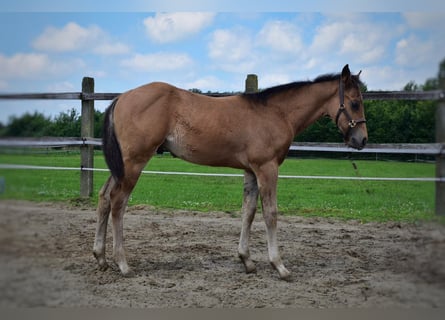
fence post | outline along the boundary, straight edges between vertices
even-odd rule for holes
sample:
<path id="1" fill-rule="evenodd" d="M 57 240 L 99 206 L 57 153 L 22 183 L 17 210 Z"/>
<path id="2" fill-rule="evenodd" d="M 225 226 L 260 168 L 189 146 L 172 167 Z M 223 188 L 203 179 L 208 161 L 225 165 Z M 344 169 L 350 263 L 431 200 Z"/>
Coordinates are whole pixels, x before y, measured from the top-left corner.
<path id="1" fill-rule="evenodd" d="M 436 142 L 439 143 L 445 144 L 445 98 L 443 95 L 438 104 L 436 115 Z M 436 181 L 436 186 L 435 205 L 436 215 L 445 215 L 445 181 Z M 442 153 L 436 157 L 436 178 L 440 178 L 445 179 L 445 155 L 442 148 Z M 441 63 L 439 71 L 439 86 L 445 93 L 445 63 Z"/>
<path id="2" fill-rule="evenodd" d="M 258 91 L 258 79 L 257 75 L 253 74 L 248 74 L 245 83 L 245 93 L 254 93 Z"/>
<path id="3" fill-rule="evenodd" d="M 82 100 L 81 117 L 81 139 L 94 137 L 94 100 Z M 89 171 L 81 170 L 80 176 L 80 197 L 90 197 L 93 192 L 93 171 Z M 94 168 L 94 147 L 91 145 L 81 145 L 81 168 Z M 82 81 L 82 93 L 94 93 L 94 78 L 84 77 Z"/>

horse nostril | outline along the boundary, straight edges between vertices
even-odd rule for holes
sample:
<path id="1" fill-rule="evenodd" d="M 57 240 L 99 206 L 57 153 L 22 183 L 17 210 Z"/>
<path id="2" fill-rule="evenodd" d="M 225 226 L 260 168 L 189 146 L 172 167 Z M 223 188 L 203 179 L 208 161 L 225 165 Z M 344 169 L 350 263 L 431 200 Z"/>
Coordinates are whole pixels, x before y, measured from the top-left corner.
<path id="1" fill-rule="evenodd" d="M 365 138 L 367 137 L 363 138 L 362 143 L 363 148 L 367 143 L 367 138 Z"/>

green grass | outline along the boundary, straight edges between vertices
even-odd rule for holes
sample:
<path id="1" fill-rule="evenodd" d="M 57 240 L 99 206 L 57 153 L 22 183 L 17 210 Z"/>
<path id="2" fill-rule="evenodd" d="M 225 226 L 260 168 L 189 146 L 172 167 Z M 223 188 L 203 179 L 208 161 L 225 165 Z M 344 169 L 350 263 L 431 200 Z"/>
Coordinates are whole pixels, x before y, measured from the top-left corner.
<path id="1" fill-rule="evenodd" d="M 278 187 L 278 202 L 280 214 L 294 215 L 332 217 L 343 219 L 356 219 L 364 222 L 371 221 L 409 221 L 428 220 L 434 218 L 434 182 L 363 181 L 296 179 L 280 179 Z M 198 211 L 223 211 L 231 213 L 240 213 L 243 183 L 241 177 L 212 177 L 178 176 L 143 174 L 140 179 L 129 201 L 129 205 L 145 204 L 160 208 L 200 210 Z M 0 199 L 22 199 L 36 201 L 73 201 L 79 197 L 79 171 L 22 170 L 0 169 L 0 177 L 4 177 L 6 182 L 6 191 Z M 305 160 L 287 159 L 279 170 L 281 175 L 312 175 L 357 176 L 350 160 L 330 160 L 319 159 Z M 434 164 L 372 161 L 355 161 L 361 176 L 377 177 L 433 177 L 435 169 Z M 80 159 L 79 154 L 21 155 L 0 155 L 0 164 L 25 164 L 53 166 L 79 167 Z M 238 170 L 223 168 L 215 168 L 195 165 L 167 156 L 157 156 L 152 159 L 146 169 L 156 171 L 212 172 L 223 173 L 243 173 Z M 94 175 L 94 195 L 91 201 L 94 206 L 97 202 L 97 192 L 109 174 L 97 171 Z M 95 161 L 95 168 L 106 168 L 102 155 L 97 153 Z"/>

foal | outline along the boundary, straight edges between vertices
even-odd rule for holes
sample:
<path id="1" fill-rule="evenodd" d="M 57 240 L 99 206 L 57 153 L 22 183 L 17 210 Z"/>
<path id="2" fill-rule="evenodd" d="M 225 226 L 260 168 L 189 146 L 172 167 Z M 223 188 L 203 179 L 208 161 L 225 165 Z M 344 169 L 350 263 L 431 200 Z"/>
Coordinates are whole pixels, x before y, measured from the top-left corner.
<path id="1" fill-rule="evenodd" d="M 283 280 L 291 275 L 282 262 L 277 243 L 277 191 L 278 167 L 284 161 L 293 138 L 300 132 L 322 116 L 330 116 L 343 134 L 345 143 L 352 148 L 362 149 L 367 141 L 367 131 L 360 85 L 359 75 L 352 75 L 347 64 L 340 74 L 320 76 L 313 81 L 297 82 L 270 88 L 258 93 L 215 98 L 197 94 L 162 83 L 151 83 L 126 92 L 115 99 L 105 113 L 103 143 L 104 157 L 112 174 L 100 191 L 97 212 L 97 226 L 93 251 L 101 270 L 106 269 L 105 242 L 108 218 L 111 211 L 112 219 L 114 259 L 123 275 L 131 275 L 125 256 L 123 230 L 123 216 L 131 193 L 145 165 L 161 146 L 176 156 L 187 161 L 203 165 L 232 167 L 244 170 L 243 218 L 238 253 L 247 273 L 254 272 L 256 268 L 249 251 L 249 240 L 251 225 L 257 208 L 258 196 L 261 200 L 262 210 L 267 229 L 269 260 Z"/>

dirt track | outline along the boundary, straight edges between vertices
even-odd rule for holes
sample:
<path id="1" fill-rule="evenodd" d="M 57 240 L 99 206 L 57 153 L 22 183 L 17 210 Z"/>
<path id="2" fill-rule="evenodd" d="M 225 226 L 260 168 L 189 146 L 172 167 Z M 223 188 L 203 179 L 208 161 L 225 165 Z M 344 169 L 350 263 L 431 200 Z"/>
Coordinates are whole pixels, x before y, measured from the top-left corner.
<path id="1" fill-rule="evenodd" d="M 417 225 L 392 223 L 382 224 L 360 224 L 356 222 L 341 222 L 330 220 L 280 217 L 279 238 L 285 263 L 294 275 L 290 282 L 281 281 L 267 261 L 264 226 L 260 213 L 254 222 L 251 245 L 253 257 L 257 264 L 257 273 L 246 275 L 237 256 L 237 244 L 241 222 L 239 217 L 233 217 L 226 213 L 156 212 L 146 207 L 131 207 L 125 217 L 126 246 L 129 262 L 137 275 L 132 278 L 122 278 L 114 267 L 104 272 L 98 270 L 91 252 L 94 234 L 95 214 L 93 209 L 70 208 L 59 204 L 39 204 L 28 202 L 0 201 L 0 307 L 14 306 L 25 307 L 47 306 L 184 307 L 335 307 L 399 306 L 445 307 L 445 227 L 436 225 Z M 107 254 L 111 252 L 111 236 L 109 231 Z"/>

